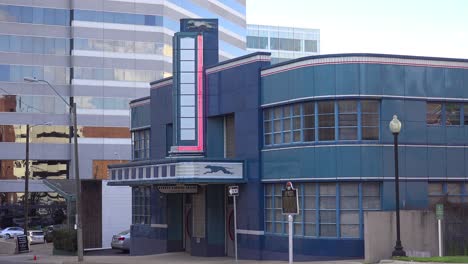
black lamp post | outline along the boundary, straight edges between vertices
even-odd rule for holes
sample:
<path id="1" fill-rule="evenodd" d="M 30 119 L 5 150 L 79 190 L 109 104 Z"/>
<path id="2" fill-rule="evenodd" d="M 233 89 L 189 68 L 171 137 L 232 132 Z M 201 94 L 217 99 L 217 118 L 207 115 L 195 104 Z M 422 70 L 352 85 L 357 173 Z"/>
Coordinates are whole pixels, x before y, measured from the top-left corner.
<path id="1" fill-rule="evenodd" d="M 391 256 L 407 256 L 403 248 L 400 238 L 400 212 L 399 203 L 400 205 L 399 196 L 399 178 L 398 155 L 398 136 L 400 132 L 401 128 L 401 123 L 398 119 L 396 115 L 394 115 L 392 120 L 389 125 L 390 130 L 394 137 L 394 149 L 395 171 L 395 191 L 396 213 L 396 228 L 397 234 L 396 243 L 393 251 Z"/>

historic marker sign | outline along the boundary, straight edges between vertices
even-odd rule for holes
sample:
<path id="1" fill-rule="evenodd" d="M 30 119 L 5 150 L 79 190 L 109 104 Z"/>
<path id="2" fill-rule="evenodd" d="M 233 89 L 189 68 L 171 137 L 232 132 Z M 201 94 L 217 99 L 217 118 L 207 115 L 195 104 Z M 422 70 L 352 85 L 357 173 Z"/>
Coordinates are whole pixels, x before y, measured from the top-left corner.
<path id="1" fill-rule="evenodd" d="M 287 182 L 284 190 L 282 190 L 282 214 L 289 215 L 295 215 L 299 213 L 298 206 L 298 193 L 296 188 L 295 190 L 291 182 Z"/>
<path id="2" fill-rule="evenodd" d="M 26 235 L 17 235 L 17 245 L 18 253 L 22 253 L 29 252 L 29 247 L 28 240 Z"/>

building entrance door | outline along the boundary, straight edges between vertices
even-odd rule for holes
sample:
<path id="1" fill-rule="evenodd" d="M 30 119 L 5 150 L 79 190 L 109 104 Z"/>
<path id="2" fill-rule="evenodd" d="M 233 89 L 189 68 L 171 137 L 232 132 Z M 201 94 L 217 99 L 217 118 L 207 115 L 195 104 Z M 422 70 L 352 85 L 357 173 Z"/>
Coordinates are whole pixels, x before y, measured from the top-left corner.
<path id="1" fill-rule="evenodd" d="M 225 216 L 226 214 L 225 237 L 225 241 L 226 255 L 232 257 L 236 256 L 235 255 L 234 242 L 234 219 L 233 202 L 233 198 L 228 196 L 227 195 L 225 199 L 226 203 L 226 211 Z"/>
<path id="2" fill-rule="evenodd" d="M 189 194 L 184 194 L 184 204 L 183 208 L 184 212 L 183 214 L 184 218 L 183 220 L 184 230 L 184 248 L 186 252 L 190 253 L 191 251 L 191 240 L 193 228 L 192 227 L 192 196 Z"/>

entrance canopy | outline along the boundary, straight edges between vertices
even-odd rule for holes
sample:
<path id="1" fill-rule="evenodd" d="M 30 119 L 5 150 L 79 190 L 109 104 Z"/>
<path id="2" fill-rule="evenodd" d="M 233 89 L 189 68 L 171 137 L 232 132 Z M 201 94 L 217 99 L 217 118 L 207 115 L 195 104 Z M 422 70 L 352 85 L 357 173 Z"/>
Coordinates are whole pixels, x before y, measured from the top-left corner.
<path id="1" fill-rule="evenodd" d="M 243 161 L 235 160 L 222 160 L 196 159 L 164 159 L 166 160 L 134 162 L 123 164 L 115 164 L 109 166 L 109 181 L 108 185 L 128 185 L 151 184 L 191 183 L 224 183 L 245 182 L 244 167 L 245 165 Z"/>

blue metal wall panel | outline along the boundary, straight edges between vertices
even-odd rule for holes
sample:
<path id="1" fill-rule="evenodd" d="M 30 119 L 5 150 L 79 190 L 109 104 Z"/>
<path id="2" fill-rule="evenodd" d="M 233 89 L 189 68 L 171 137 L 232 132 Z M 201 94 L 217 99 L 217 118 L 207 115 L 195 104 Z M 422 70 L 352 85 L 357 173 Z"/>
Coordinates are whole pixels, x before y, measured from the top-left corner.
<path id="1" fill-rule="evenodd" d="M 405 93 L 403 93 L 407 96 L 416 96 L 423 97 L 427 96 L 426 91 L 426 68 L 424 67 L 418 67 L 409 66 L 405 67 Z"/>
<path id="2" fill-rule="evenodd" d="M 447 177 L 451 177 L 464 178 L 467 173 L 465 169 L 466 165 L 464 161 L 465 160 L 464 153 L 465 152 L 463 148 L 456 148 L 448 147 L 446 150 L 447 159 L 447 163 L 445 164 L 446 168 L 446 175 Z"/>
<path id="3" fill-rule="evenodd" d="M 444 97 L 460 98 L 463 97 L 466 89 L 466 85 L 464 85 L 464 75 L 468 74 L 468 71 L 463 69 L 446 69 L 444 70 L 445 76 L 445 86 Z"/>
<path id="4" fill-rule="evenodd" d="M 381 86 L 382 84 L 383 94 L 388 95 L 404 95 L 405 79 L 405 69 L 403 66 L 391 65 L 382 65 Z"/>
<path id="5" fill-rule="evenodd" d="M 360 64 L 360 77 L 361 81 L 360 94 L 381 95 L 382 91 L 381 78 L 382 66 L 377 64 Z"/>
<path id="6" fill-rule="evenodd" d="M 336 94 L 339 95 L 345 94 L 358 95 L 360 92 L 361 83 L 360 80 L 360 69 L 359 64 L 344 64 L 342 65 L 336 65 Z"/>
<path id="7" fill-rule="evenodd" d="M 322 66 L 318 66 L 314 67 L 314 76 L 313 81 L 315 89 L 315 96 L 328 95 L 336 95 L 336 74 L 335 65 L 324 65 Z M 289 85 L 289 89 L 293 89 L 293 87 Z"/>
<path id="8" fill-rule="evenodd" d="M 444 69 L 442 68 L 427 68 L 426 71 L 426 92 L 428 97 L 444 97 L 445 95 L 445 80 Z"/>
<path id="9" fill-rule="evenodd" d="M 441 178 L 445 177 L 446 173 L 446 148 L 442 147 L 429 147 L 428 150 L 428 177 L 429 179 L 434 178 Z"/>
<path id="10" fill-rule="evenodd" d="M 372 147 L 373 146 L 360 147 L 361 161 L 360 163 L 361 167 L 361 178 L 372 177 L 379 177 L 379 178 L 383 177 L 383 148 L 379 146 Z"/>
<path id="11" fill-rule="evenodd" d="M 357 146 L 355 147 L 349 146 L 351 147 L 344 147 L 336 148 L 337 175 L 339 177 L 361 177 L 361 158 L 359 154 L 361 147 Z"/>
<path id="12" fill-rule="evenodd" d="M 207 119 L 206 140 L 206 157 L 211 158 L 224 158 L 224 117 L 211 117 Z"/>
<path id="13" fill-rule="evenodd" d="M 151 131 L 150 144 L 151 148 L 150 151 L 150 155 L 151 159 L 162 159 L 166 157 L 166 137 L 167 139 L 166 130 L 166 125 L 172 123 L 172 117 L 173 112 L 172 101 L 172 86 L 171 85 L 167 86 L 154 89 L 151 89 L 151 109 L 152 113 L 151 118 Z"/>

